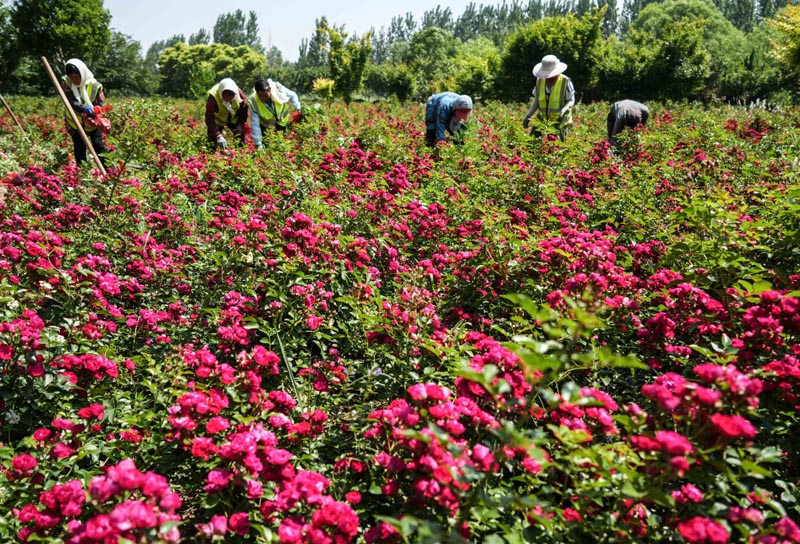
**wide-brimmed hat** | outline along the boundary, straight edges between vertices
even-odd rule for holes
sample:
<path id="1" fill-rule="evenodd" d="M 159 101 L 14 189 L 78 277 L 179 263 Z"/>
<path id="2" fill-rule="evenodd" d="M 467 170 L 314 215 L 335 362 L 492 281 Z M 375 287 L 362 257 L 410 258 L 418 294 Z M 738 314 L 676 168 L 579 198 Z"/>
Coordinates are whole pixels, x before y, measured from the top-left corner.
<path id="1" fill-rule="evenodd" d="M 568 65 L 560 61 L 555 55 L 546 55 L 533 69 L 533 75 L 538 78 L 546 78 L 558 75 L 564 72 Z"/>

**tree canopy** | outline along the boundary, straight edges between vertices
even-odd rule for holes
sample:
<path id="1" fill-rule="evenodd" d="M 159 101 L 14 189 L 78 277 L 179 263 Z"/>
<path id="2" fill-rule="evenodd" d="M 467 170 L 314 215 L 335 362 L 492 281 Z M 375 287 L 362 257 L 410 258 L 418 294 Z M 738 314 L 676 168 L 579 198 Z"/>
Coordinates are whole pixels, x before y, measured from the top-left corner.
<path id="1" fill-rule="evenodd" d="M 263 47 L 256 13 L 237 10 L 219 15 L 212 31 L 201 28 L 188 36 L 179 34 L 153 42 L 142 59 L 139 43 L 109 27 L 110 17 L 101 0 L 0 0 L 0 66 L 4 91 L 45 94 L 51 86 L 37 58 L 44 54 L 56 66 L 71 56 L 82 58 L 105 84 L 119 94 L 147 94 L 155 89 L 176 96 L 196 96 L 205 92 L 207 85 L 229 74 L 217 71 L 216 65 L 250 78 L 255 71 L 278 79 L 301 94 L 312 91 L 314 81 L 324 77 L 335 81 L 336 95 L 349 100 L 355 99 L 365 77 L 371 96 L 423 99 L 431 93 L 443 90 L 463 91 L 478 99 L 528 100 L 534 83 L 531 69 L 545 54 L 555 54 L 570 66 L 567 73 L 575 84 L 578 100 L 644 98 L 750 100 L 763 97 L 786 102 L 795 93 L 798 70 L 797 6 L 789 5 L 778 11 L 781 0 L 521 0 L 491 4 L 469 4 L 461 14 L 435 4 L 417 19 L 410 13 L 394 16 L 388 23 L 357 38 L 324 16 L 317 18 L 309 36 L 301 40 L 297 62 L 291 62 L 273 44 Z M 243 60 L 229 59 L 223 45 L 232 48 L 245 47 Z M 211 47 L 207 49 L 177 48 L 178 44 Z"/>
<path id="2" fill-rule="evenodd" d="M 800 74 L 800 5 L 787 5 L 777 13 L 774 20 L 771 21 L 771 25 L 778 31 L 778 36 L 776 42 L 776 55 L 787 68 L 795 74 Z"/>
<path id="3" fill-rule="evenodd" d="M 605 10 L 601 10 L 578 17 L 573 14 L 561 17 L 547 17 L 520 28 L 509 37 L 499 68 L 496 87 L 498 97 L 511 100 L 527 100 L 535 83 L 535 78 L 532 74 L 532 67 L 546 55 L 555 53 L 560 60 L 569 66 L 568 76 L 572 79 L 577 92 L 584 92 L 594 84 L 597 74 L 592 68 L 599 64 L 599 59 L 603 50 L 602 26 Z"/>
<path id="4" fill-rule="evenodd" d="M 244 14 L 239 8 L 235 12 L 219 15 L 213 29 L 213 41 L 217 43 L 230 45 L 235 47 L 245 45 L 258 52 L 263 52 L 263 48 L 259 35 L 259 28 L 257 20 L 257 14 L 251 10 L 246 18 Z"/>
<path id="5" fill-rule="evenodd" d="M 327 34 L 329 46 L 328 53 L 328 61 L 331 77 L 335 83 L 334 93 L 343 99 L 346 104 L 350 103 L 353 95 L 362 85 L 365 70 L 371 50 L 370 40 L 371 36 L 369 33 L 359 38 L 355 36 L 348 40 L 348 34 L 341 30 L 326 25 L 322 30 Z"/>
<path id="6" fill-rule="evenodd" d="M 263 74 L 266 68 L 266 61 L 264 55 L 244 45 L 235 47 L 226 44 L 192 45 L 179 43 L 163 51 L 159 59 L 161 78 L 160 92 L 175 97 L 196 98 L 203 95 L 214 84 L 223 78 L 232 78 L 246 93 L 256 77 Z"/>
<path id="7" fill-rule="evenodd" d="M 110 13 L 103 7 L 103 0 L 15 0 L 12 6 L 10 19 L 20 38 L 15 42 L 18 55 L 44 56 L 59 65 L 69 58 L 80 58 L 90 65 L 106 52 L 110 37 Z"/>

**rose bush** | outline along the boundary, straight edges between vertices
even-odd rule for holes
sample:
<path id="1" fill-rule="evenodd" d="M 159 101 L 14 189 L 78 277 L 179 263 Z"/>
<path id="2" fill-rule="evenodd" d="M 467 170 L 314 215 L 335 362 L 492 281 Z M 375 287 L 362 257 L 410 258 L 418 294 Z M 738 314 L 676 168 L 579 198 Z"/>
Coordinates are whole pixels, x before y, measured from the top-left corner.
<path id="1" fill-rule="evenodd" d="M 22 134 L 5 114 L 0 119 L 0 172 L 5 190 L 0 218 L 0 540 L 55 542 L 567 542 L 800 542 L 798 389 L 800 385 L 800 236 L 798 110 L 775 112 L 719 106 L 701 110 L 673 104 L 655 106 L 650 127 L 622 134 L 617 152 L 603 139 L 605 104 L 583 107 L 568 142 L 531 140 L 519 126 L 520 109 L 494 103 L 479 105 L 461 147 L 424 148 L 421 106 L 361 104 L 312 111 L 293 132 L 265 134 L 265 153 L 255 153 L 249 142 L 220 152 L 207 149 L 196 103 L 123 100 L 113 105 L 107 176 L 69 163 L 69 142 L 53 100 L 18 101 L 29 134 Z"/>

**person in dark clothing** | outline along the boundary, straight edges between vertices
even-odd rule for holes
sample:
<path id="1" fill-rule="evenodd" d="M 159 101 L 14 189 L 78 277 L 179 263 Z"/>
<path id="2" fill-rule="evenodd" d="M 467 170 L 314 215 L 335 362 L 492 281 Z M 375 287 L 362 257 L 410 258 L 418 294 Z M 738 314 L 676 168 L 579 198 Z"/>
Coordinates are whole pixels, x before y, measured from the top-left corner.
<path id="1" fill-rule="evenodd" d="M 94 106 L 100 106 L 104 104 L 105 97 L 102 84 L 97 81 L 85 63 L 78 59 L 72 58 L 65 63 L 65 69 L 66 75 L 62 77 L 61 84 L 68 101 L 81 122 L 82 126 L 101 162 L 105 167 L 106 161 L 103 155 L 106 150 L 103 137 L 103 133 L 92 120 L 96 117 Z M 67 111 L 66 119 L 67 129 L 73 141 L 74 157 L 77 164 L 81 164 L 87 160 L 87 148 L 72 117 Z"/>
<path id="2" fill-rule="evenodd" d="M 248 108 L 245 95 L 232 79 L 226 77 L 209 90 L 206 102 L 205 122 L 207 127 L 207 135 L 209 142 L 215 143 L 218 148 L 227 149 L 227 141 L 222 131 L 226 127 L 230 129 L 236 137 L 243 141 L 246 133 L 246 125 L 248 117 Z"/>
<path id="3" fill-rule="evenodd" d="M 639 125 L 646 125 L 649 115 L 649 110 L 647 106 L 641 103 L 628 99 L 615 102 L 611 107 L 607 119 L 608 139 L 612 147 L 617 147 L 617 135 L 626 128 L 634 128 Z"/>

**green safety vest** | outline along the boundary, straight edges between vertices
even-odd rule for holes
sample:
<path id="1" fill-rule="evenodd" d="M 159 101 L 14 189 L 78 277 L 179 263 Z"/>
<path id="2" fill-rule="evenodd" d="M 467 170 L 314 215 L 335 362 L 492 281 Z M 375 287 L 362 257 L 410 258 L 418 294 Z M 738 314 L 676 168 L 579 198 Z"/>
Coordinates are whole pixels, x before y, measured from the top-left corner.
<path id="1" fill-rule="evenodd" d="M 217 126 L 225 126 L 235 121 L 231 117 L 230 113 L 227 109 L 222 98 L 218 83 L 211 88 L 208 92 L 208 95 L 213 96 L 217 104 L 217 110 L 215 113 L 215 121 Z M 241 107 L 242 102 L 237 103 L 235 102 L 230 102 L 237 115 Z M 234 92 L 238 93 L 238 89 Z"/>
<path id="2" fill-rule="evenodd" d="M 92 103 L 84 105 L 92 105 L 101 89 L 104 87 L 94 79 L 87 84 L 87 93 Z M 66 121 L 68 126 L 77 131 L 77 126 L 73 120 L 69 112 L 65 112 Z M 95 126 L 87 124 L 87 122 L 83 120 L 82 124 L 85 131 L 90 131 L 97 130 Z M 66 83 L 68 88 L 70 88 L 68 76 L 63 76 L 62 78 Z M 80 95 L 75 97 L 78 101 L 82 103 L 82 99 Z M 79 119 L 81 119 L 81 113 L 75 112 Z"/>
<path id="3" fill-rule="evenodd" d="M 257 111 L 260 118 L 260 124 L 265 125 L 276 124 L 285 128 L 288 124 L 288 119 L 292 109 L 289 102 L 281 104 L 272 99 L 272 109 L 268 107 L 265 103 L 258 98 L 257 93 L 253 93 L 248 97 L 249 106 L 255 111 Z"/>
<path id="4" fill-rule="evenodd" d="M 548 96 L 546 89 L 546 80 L 543 78 L 537 79 L 536 86 L 534 92 L 538 98 L 539 110 L 545 121 L 549 122 L 558 123 L 561 109 L 567 102 L 566 98 L 568 86 L 570 79 L 564 75 L 559 75 Z M 565 115 L 563 124 L 568 125 L 572 124 L 572 113 L 570 108 Z"/>

